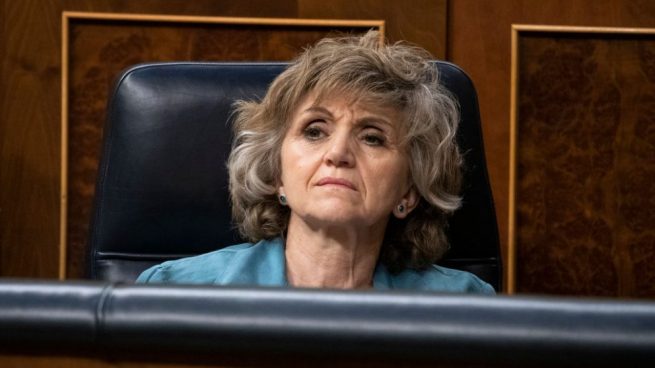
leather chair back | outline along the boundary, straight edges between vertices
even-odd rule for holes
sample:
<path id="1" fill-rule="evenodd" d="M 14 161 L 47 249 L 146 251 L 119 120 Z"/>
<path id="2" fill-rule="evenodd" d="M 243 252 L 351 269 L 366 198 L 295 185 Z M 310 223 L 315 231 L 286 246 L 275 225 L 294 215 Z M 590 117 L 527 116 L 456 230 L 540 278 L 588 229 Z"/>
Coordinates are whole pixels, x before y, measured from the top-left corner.
<path id="1" fill-rule="evenodd" d="M 282 63 L 197 63 L 182 62 L 138 65 L 124 72 L 117 81 L 109 102 L 90 235 L 88 267 L 90 279 L 131 282 L 147 267 L 168 260 L 199 254 L 241 242 L 231 222 L 226 162 L 231 146 L 231 119 L 233 101 L 241 99 L 249 100 L 262 98 L 269 84 L 287 65 Z M 442 80 L 458 99 L 462 114 L 458 139 L 466 164 L 463 198 L 465 204 L 452 216 L 448 232 L 451 248 L 441 264 L 475 273 L 499 290 L 502 278 L 496 217 L 487 174 L 476 93 L 471 81 L 463 71 L 453 64 L 438 61 L 434 64 L 440 71 Z"/>

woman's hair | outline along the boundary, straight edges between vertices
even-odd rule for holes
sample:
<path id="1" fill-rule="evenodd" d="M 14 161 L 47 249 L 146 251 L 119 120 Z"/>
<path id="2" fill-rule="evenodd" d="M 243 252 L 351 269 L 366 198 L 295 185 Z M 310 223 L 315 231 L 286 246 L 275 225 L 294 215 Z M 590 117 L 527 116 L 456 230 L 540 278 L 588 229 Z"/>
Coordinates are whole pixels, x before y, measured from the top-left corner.
<path id="1" fill-rule="evenodd" d="M 366 35 L 325 38 L 299 55 L 286 70 L 275 79 L 261 102 L 237 101 L 232 152 L 228 161 L 233 218 L 242 236 L 253 242 L 282 235 L 287 230 L 290 209 L 278 203 L 277 193 L 281 171 L 281 146 L 296 107 L 311 92 L 317 94 L 319 99 L 335 93 L 345 93 L 364 101 L 386 107 L 391 106 L 400 111 L 399 131 L 407 133 L 400 142 L 407 156 L 413 185 L 421 197 L 418 206 L 403 220 L 390 216 L 379 259 L 391 270 L 396 272 L 404 268 L 423 268 L 438 260 L 448 248 L 445 230 L 448 215 L 460 206 L 461 158 L 455 139 L 459 116 L 457 103 L 440 83 L 437 69 L 430 61 L 431 55 L 423 49 L 403 43 L 386 44 L 376 31 L 369 31 Z"/>

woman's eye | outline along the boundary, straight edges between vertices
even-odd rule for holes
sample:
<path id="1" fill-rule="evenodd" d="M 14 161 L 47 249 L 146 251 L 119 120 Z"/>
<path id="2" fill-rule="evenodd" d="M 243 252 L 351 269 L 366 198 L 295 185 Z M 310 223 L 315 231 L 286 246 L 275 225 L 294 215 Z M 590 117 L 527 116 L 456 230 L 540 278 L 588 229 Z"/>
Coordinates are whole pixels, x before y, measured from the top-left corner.
<path id="1" fill-rule="evenodd" d="M 383 137 L 373 134 L 365 134 L 363 138 L 364 142 L 368 145 L 375 146 L 380 146 L 384 145 L 385 141 Z"/>
<path id="2" fill-rule="evenodd" d="M 314 125 L 309 125 L 303 132 L 303 134 L 307 139 L 312 140 L 317 140 L 323 137 L 324 136 L 324 132 L 318 127 Z"/>

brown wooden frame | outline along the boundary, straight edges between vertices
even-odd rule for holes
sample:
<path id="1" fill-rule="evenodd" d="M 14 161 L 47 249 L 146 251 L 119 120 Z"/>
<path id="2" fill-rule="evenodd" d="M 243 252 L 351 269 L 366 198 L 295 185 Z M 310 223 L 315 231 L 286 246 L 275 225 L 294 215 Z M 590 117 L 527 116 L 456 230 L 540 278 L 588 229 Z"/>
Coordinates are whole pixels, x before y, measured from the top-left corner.
<path id="1" fill-rule="evenodd" d="M 69 105 L 69 31 L 73 20 L 105 20 L 135 22 L 155 22 L 216 24 L 265 26 L 320 27 L 350 27 L 377 28 L 380 34 L 380 43 L 384 41 L 385 25 L 385 20 L 356 20 L 322 19 L 276 18 L 227 17 L 209 16 L 189 16 L 115 13 L 79 12 L 63 11 L 62 16 L 62 45 L 61 60 L 62 64 L 61 79 L 61 145 L 60 212 L 59 261 L 59 279 L 64 280 L 66 276 L 67 260 L 67 239 L 68 189 Z"/>
<path id="2" fill-rule="evenodd" d="M 520 61 L 519 46 L 521 36 L 532 32 L 560 34 L 570 33 L 602 34 L 655 35 L 655 28 L 634 28 L 600 27 L 560 26 L 513 24 L 511 28 L 511 87 L 510 110 L 510 127 L 509 204 L 508 239 L 508 255 L 506 271 L 507 291 L 510 295 L 515 293 L 517 282 L 516 277 L 517 257 L 516 204 L 516 185 L 518 160 L 517 156 L 518 142 L 518 130 L 519 118 L 518 113 L 519 99 L 519 79 L 518 70 Z"/>

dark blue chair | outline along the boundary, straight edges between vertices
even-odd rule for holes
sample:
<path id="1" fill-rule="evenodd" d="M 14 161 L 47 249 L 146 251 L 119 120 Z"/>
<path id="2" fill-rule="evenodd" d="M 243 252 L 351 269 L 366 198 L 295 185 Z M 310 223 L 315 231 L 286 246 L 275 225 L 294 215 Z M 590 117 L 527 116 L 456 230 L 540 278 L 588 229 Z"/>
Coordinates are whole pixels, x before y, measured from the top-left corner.
<path id="1" fill-rule="evenodd" d="M 279 63 L 198 63 L 181 62 L 138 65 L 124 72 L 117 81 L 109 103 L 90 235 L 88 269 L 90 278 L 118 282 L 131 282 L 147 267 L 164 261 L 211 251 L 241 241 L 231 222 L 226 163 L 230 148 L 231 136 L 230 122 L 233 102 L 239 99 L 259 99 L 264 95 L 269 84 L 287 65 Z M 439 69 L 443 82 L 457 98 L 461 107 L 462 117 L 458 139 L 466 164 L 463 194 L 464 204 L 451 219 L 448 232 L 451 249 L 440 263 L 448 267 L 471 271 L 500 290 L 502 277 L 496 217 L 486 168 L 477 97 L 473 84 L 466 74 L 454 64 L 438 61 L 434 65 Z"/>

